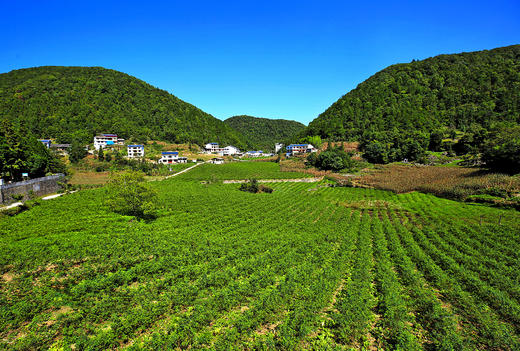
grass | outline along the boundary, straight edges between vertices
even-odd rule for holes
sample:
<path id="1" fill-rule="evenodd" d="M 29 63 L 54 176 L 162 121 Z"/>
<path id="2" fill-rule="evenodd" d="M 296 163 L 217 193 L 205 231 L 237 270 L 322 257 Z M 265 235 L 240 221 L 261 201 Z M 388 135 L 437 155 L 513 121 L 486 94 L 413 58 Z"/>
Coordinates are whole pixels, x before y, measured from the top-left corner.
<path id="1" fill-rule="evenodd" d="M 106 172 L 84 171 L 75 171 L 72 176 L 68 183 L 75 185 L 100 185 L 108 183 L 110 172 Z"/>

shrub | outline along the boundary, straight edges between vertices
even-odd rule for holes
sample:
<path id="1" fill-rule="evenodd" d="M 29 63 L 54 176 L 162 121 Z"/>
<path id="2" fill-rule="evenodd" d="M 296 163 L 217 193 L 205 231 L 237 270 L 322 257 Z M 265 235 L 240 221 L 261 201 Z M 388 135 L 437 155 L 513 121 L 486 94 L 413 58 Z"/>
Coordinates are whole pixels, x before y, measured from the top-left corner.
<path id="1" fill-rule="evenodd" d="M 240 185 L 239 190 L 247 192 L 256 193 L 264 192 L 265 193 L 272 193 L 273 189 L 269 187 L 262 185 L 258 184 L 258 181 L 255 179 L 250 179 L 249 183 L 244 183 Z"/>
<path id="2" fill-rule="evenodd" d="M 105 204 L 113 211 L 125 215 L 129 215 L 147 219 L 156 218 L 157 196 L 156 192 L 144 183 L 144 177 L 142 173 L 130 171 L 111 175 L 107 188 L 107 195 Z"/>
<path id="3" fill-rule="evenodd" d="M 86 155 L 86 151 L 84 147 L 78 140 L 74 140 L 71 145 L 71 147 L 69 153 L 69 159 L 72 163 L 76 163 L 80 160 L 84 158 Z"/>
<path id="4" fill-rule="evenodd" d="M 317 168 L 321 170 L 326 170 L 339 171 L 345 169 L 349 169 L 353 167 L 354 163 L 349 154 L 343 150 L 344 149 L 340 146 L 336 148 L 329 148 L 325 151 L 321 152 L 319 155 L 311 154 L 307 157 L 307 163 L 313 165 Z"/>

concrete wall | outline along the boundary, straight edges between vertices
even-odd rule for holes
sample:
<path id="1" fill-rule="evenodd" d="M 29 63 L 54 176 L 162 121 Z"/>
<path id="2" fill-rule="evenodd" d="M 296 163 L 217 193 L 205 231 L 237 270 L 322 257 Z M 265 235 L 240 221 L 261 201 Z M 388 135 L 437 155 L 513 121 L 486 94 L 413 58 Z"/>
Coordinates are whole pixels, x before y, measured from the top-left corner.
<path id="1" fill-rule="evenodd" d="M 57 192 L 58 190 L 62 188 L 58 183 L 66 181 L 63 173 L 55 175 L 7 184 L 0 185 L 0 203 L 6 204 L 14 202 L 12 198 L 13 195 L 24 194 L 24 200 L 29 199 L 29 195 L 32 191 L 35 196 L 42 196 L 48 194 Z"/>

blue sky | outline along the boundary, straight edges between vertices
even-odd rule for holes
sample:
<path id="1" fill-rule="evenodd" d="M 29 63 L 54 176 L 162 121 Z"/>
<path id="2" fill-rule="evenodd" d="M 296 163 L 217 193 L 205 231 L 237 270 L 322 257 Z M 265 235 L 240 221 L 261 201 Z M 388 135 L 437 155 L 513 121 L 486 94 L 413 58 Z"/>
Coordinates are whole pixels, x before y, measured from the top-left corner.
<path id="1" fill-rule="evenodd" d="M 56 1 L 22 1 L 0 0 L 0 72 L 42 65 L 100 66 L 125 72 L 167 91 L 221 119 L 240 114 L 247 114 L 260 117 L 293 119 L 307 124 L 340 97 L 370 76 L 389 65 L 444 54 L 487 49 L 520 43 L 520 1 L 361 1 L 215 1 Z"/>

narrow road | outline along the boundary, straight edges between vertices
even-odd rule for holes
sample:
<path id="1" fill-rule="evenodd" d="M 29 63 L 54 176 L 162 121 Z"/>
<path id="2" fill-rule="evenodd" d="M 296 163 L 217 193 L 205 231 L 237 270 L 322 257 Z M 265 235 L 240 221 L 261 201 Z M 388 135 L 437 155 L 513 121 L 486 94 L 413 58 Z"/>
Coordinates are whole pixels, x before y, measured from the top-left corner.
<path id="1" fill-rule="evenodd" d="M 165 177 L 165 179 L 171 178 L 186 172 L 204 163 L 205 162 L 201 162 L 194 165 L 181 171 L 171 175 Z"/>

